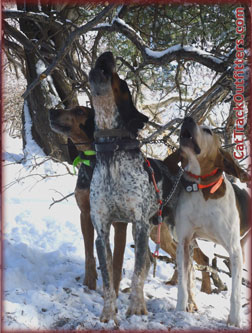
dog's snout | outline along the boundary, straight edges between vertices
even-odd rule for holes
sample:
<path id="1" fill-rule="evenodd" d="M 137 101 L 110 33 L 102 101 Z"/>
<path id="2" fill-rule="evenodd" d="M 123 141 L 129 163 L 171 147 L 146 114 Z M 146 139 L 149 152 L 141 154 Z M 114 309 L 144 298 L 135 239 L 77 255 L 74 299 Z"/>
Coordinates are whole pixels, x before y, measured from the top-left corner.
<path id="1" fill-rule="evenodd" d="M 191 124 L 195 123 L 194 119 L 193 118 L 189 116 L 190 117 L 185 117 L 184 119 L 184 123 L 191 123 Z"/>
<path id="2" fill-rule="evenodd" d="M 89 80 L 90 82 L 94 82 L 102 80 L 103 72 L 99 70 L 95 69 L 92 69 L 89 74 Z"/>

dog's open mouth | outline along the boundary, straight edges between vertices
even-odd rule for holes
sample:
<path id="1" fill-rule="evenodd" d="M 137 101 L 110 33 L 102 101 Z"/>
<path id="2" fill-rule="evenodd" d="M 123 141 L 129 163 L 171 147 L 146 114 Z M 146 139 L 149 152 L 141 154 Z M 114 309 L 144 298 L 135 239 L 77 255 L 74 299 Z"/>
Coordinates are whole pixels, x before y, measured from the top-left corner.
<path id="1" fill-rule="evenodd" d="M 183 147 L 188 147 L 192 149 L 195 153 L 196 154 L 200 154 L 200 148 L 197 143 L 195 138 L 195 134 L 196 126 L 195 122 L 191 120 L 189 121 L 186 119 L 183 124 L 180 133 L 180 146 Z"/>

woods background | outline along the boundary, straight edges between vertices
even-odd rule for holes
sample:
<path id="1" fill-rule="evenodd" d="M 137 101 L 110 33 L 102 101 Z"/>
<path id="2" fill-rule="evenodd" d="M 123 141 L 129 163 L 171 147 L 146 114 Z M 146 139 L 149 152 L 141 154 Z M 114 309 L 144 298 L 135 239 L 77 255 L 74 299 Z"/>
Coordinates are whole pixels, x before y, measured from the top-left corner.
<path id="1" fill-rule="evenodd" d="M 119 75 L 127 81 L 138 109 L 150 117 L 150 121 L 143 135 L 148 138 L 151 134 L 154 139 L 165 139 L 172 147 L 176 147 L 180 124 L 185 115 L 191 114 L 200 123 L 205 122 L 213 126 L 222 137 L 225 146 L 232 151 L 232 138 L 235 120 L 232 97 L 234 92 L 233 65 L 237 35 L 235 29 L 235 11 L 237 4 L 190 5 L 168 4 L 139 5 L 89 4 L 72 4 L 49 1 L 35 1 L 31 4 L 25 1 L 5 2 L 3 11 L 4 53 L 4 73 L 12 77 L 11 81 L 6 79 L 4 110 L 5 129 L 13 136 L 22 136 L 25 150 L 26 138 L 25 124 L 27 120 L 23 105 L 25 100 L 32 123 L 32 132 L 33 138 L 46 154 L 62 161 L 69 160 L 64 145 L 65 139 L 50 130 L 48 119 L 48 110 L 53 107 L 68 108 L 79 104 L 92 105 L 87 75 L 101 52 L 111 50 L 115 56 Z M 244 118 L 248 118 L 249 88 L 249 79 L 247 75 L 245 85 L 246 113 Z M 249 23 L 251 19 L 249 9 L 245 4 L 244 7 L 246 31 L 250 31 Z M 144 148 L 148 154 L 155 156 L 155 143 Z M 244 49 L 249 49 L 250 41 L 250 34 L 246 33 Z M 249 140 L 249 119 L 244 127 L 247 140 Z M 245 53 L 245 61 L 248 61 L 248 53 Z M 15 82 L 23 83 L 16 86 Z"/>

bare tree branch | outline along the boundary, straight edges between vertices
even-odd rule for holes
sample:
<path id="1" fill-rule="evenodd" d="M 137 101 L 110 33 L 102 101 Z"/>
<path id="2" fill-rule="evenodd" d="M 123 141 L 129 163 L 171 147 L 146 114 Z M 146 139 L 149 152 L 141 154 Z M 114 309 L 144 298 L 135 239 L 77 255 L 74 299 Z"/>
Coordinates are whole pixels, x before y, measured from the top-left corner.
<path id="1" fill-rule="evenodd" d="M 67 39 L 66 42 L 63 47 L 59 51 L 57 56 L 54 60 L 51 65 L 49 65 L 45 71 L 41 74 L 30 84 L 25 92 L 22 96 L 25 99 L 32 90 L 39 84 L 41 80 L 45 79 L 55 68 L 63 59 L 69 51 L 72 45 L 76 38 L 83 34 L 92 29 L 92 27 L 99 23 L 104 17 L 109 14 L 115 6 L 116 5 L 110 5 L 106 7 L 96 16 L 96 17 L 84 25 L 78 28 L 71 33 L 70 34 Z"/>
<path id="2" fill-rule="evenodd" d="M 58 200 L 54 200 L 54 198 L 52 198 L 53 202 L 50 204 L 49 209 L 55 204 L 61 202 L 74 195 L 74 192 L 71 193 Z"/>
<path id="3" fill-rule="evenodd" d="M 50 17 L 44 13 L 38 13 L 25 11 L 19 10 L 4 10 L 3 12 L 4 18 L 18 19 L 22 18 L 23 19 L 28 19 L 37 22 L 44 23 L 48 24 L 48 23 L 58 29 L 68 24 L 68 25 L 72 25 L 73 24 L 68 21 L 60 22 L 59 20 L 54 17 Z"/>
<path id="4" fill-rule="evenodd" d="M 10 25 L 5 21 L 4 22 L 4 28 L 5 32 L 6 32 L 13 37 L 20 43 L 25 47 L 23 48 L 25 48 L 30 51 L 34 49 L 34 44 L 21 32 L 17 30 L 17 29 Z"/>

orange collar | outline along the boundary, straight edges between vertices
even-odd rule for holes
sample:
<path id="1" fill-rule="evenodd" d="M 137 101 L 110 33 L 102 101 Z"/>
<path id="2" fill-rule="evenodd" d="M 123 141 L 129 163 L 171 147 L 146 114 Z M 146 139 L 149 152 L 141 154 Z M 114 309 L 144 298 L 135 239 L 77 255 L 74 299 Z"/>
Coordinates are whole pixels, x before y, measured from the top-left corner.
<path id="1" fill-rule="evenodd" d="M 215 169 L 211 172 L 211 173 L 203 175 L 196 175 L 190 172 L 186 171 L 187 174 L 192 177 L 196 179 L 200 179 L 198 178 L 204 179 L 211 176 L 215 175 L 219 169 L 217 168 Z"/>
<path id="2" fill-rule="evenodd" d="M 216 192 L 218 190 L 222 183 L 224 178 L 222 174 L 219 179 L 216 181 L 206 185 L 198 184 L 198 188 L 201 189 L 207 188 L 212 186 L 211 190 L 210 188 L 210 193 L 212 194 Z"/>
<path id="3" fill-rule="evenodd" d="M 224 178 L 222 174 L 218 179 L 213 182 L 210 183 L 205 185 L 201 184 L 193 183 L 193 184 L 189 182 L 190 185 L 189 186 L 187 182 L 187 186 L 185 187 L 187 192 L 195 192 L 199 190 L 200 189 L 211 187 L 210 192 L 212 194 L 216 192 L 222 184 Z M 218 172 L 218 170 L 220 169 L 216 168 L 211 173 L 203 175 L 196 175 L 190 172 L 186 171 L 186 174 L 196 179 L 205 179 L 214 175 Z"/>

